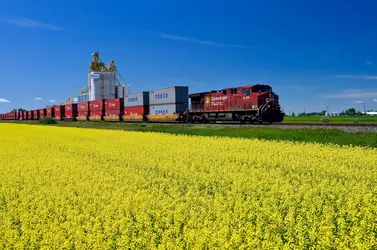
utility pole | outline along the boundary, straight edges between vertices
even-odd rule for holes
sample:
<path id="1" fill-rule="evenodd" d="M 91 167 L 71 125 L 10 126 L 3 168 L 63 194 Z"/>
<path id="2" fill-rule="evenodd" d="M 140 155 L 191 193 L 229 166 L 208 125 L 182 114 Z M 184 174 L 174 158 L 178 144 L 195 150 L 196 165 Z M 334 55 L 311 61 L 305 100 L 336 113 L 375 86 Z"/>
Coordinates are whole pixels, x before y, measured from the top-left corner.
<path id="1" fill-rule="evenodd" d="M 362 105 L 363 105 L 363 109 L 365 116 L 366 114 L 366 108 L 365 104 L 367 104 L 363 102 Z"/>
<path id="2" fill-rule="evenodd" d="M 327 105 L 326 108 L 327 113 L 329 116 L 329 105 Z"/>
<path id="3" fill-rule="evenodd" d="M 304 108 L 304 113 L 306 116 L 306 108 Z"/>

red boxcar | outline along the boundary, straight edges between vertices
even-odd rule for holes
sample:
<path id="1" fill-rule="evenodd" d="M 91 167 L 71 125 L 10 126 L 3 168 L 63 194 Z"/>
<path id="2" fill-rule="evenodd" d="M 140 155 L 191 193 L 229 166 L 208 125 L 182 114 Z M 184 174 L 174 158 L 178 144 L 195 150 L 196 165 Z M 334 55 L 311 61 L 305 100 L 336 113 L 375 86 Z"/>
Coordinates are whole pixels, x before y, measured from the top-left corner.
<path id="1" fill-rule="evenodd" d="M 40 109 L 39 112 L 39 116 L 41 119 L 45 117 L 46 115 L 46 109 L 44 108 L 42 109 Z"/>
<path id="2" fill-rule="evenodd" d="M 89 104 L 89 110 L 92 111 L 103 111 L 104 109 L 104 100 L 93 100 L 95 101 L 90 101 Z"/>
<path id="3" fill-rule="evenodd" d="M 55 105 L 54 108 L 54 115 L 55 119 L 60 120 L 64 119 L 65 115 L 65 106 L 63 105 Z"/>
<path id="4" fill-rule="evenodd" d="M 54 107 L 49 107 L 47 108 L 46 109 L 46 117 L 54 117 L 54 112 L 55 114 L 54 110 L 55 111 Z"/>
<path id="5" fill-rule="evenodd" d="M 81 102 L 79 103 L 78 104 L 78 112 L 89 112 L 89 102 Z"/>
<path id="6" fill-rule="evenodd" d="M 65 104 L 65 119 L 71 120 L 75 120 L 77 116 L 78 112 L 77 114 L 77 104 L 73 103 L 71 104 Z"/>
<path id="7" fill-rule="evenodd" d="M 34 120 L 38 120 L 40 118 L 39 114 L 39 110 L 34 110 L 33 113 L 34 113 L 33 118 L 34 116 Z"/>

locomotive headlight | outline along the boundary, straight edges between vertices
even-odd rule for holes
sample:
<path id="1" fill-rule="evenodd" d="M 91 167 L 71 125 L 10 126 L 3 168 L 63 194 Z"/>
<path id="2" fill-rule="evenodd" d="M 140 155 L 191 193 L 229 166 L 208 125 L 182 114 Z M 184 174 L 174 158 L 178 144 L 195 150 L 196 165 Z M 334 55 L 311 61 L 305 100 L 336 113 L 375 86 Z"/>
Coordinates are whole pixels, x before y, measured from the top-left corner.
<path id="1" fill-rule="evenodd" d="M 270 92 L 269 97 L 271 97 L 272 96 Z"/>

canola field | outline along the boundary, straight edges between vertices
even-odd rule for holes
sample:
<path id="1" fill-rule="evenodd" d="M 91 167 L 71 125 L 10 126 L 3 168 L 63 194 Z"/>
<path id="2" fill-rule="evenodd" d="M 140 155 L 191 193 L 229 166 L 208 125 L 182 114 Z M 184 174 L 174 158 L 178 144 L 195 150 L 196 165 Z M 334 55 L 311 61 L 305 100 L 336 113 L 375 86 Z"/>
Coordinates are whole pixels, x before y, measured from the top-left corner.
<path id="1" fill-rule="evenodd" d="M 377 247 L 377 149 L 246 139 L 203 137 L 150 133 L 9 124 L 0 124 L 0 249 L 27 249 L 31 248 L 64 249 L 240 249 L 368 249 Z"/>

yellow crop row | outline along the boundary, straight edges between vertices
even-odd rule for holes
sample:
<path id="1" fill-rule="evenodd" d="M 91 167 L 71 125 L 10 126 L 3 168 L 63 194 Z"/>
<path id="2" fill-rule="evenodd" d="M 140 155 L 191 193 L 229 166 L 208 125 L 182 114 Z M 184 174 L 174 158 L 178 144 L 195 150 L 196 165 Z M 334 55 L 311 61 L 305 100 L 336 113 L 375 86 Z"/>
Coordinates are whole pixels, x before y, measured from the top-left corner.
<path id="1" fill-rule="evenodd" d="M 7 124 L 0 124 L 0 249 L 44 248 L 53 249 L 67 248 L 88 249 L 153 249 L 158 247 L 164 249 L 272 249 L 310 248 L 323 249 L 365 249 L 377 247 L 377 150 L 364 148 L 241 139 L 181 136 L 165 134 Z"/>

